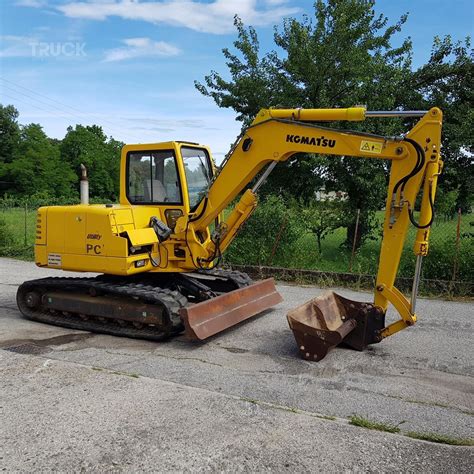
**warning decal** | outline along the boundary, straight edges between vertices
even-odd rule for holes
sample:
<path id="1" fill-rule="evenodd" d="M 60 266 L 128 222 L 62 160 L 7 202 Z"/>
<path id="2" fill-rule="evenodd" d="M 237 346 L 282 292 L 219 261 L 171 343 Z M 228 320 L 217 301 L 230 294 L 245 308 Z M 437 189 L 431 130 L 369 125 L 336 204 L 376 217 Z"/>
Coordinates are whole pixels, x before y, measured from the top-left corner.
<path id="1" fill-rule="evenodd" d="M 362 139 L 360 147 L 360 151 L 368 153 L 380 154 L 382 152 L 383 144 L 383 143 L 371 141 L 363 140 Z"/>
<path id="2" fill-rule="evenodd" d="M 48 266 L 60 266 L 62 265 L 62 261 L 61 256 L 60 254 L 48 254 Z"/>

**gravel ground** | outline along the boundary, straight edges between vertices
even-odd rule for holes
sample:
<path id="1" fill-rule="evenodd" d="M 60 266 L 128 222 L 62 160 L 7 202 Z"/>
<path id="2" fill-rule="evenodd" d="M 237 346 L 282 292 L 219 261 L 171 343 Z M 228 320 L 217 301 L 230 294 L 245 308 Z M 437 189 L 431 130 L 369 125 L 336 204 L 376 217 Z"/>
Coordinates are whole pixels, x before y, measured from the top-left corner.
<path id="1" fill-rule="evenodd" d="M 204 343 L 188 343 L 182 336 L 162 344 L 67 330 L 21 319 L 15 303 L 16 288 L 21 281 L 60 273 L 36 268 L 32 263 L 0 258 L 0 349 L 32 342 L 44 348 L 39 355 L 21 354 L 0 350 L 0 467 L 8 471 L 105 471 L 138 470 L 183 471 L 209 470 L 216 471 L 304 471 L 453 472 L 471 472 L 474 448 L 442 445 L 407 438 L 403 433 L 413 431 L 436 433 L 463 438 L 473 437 L 474 398 L 472 328 L 473 303 L 420 299 L 418 305 L 419 323 L 362 353 L 338 348 L 318 364 L 301 360 L 285 318 L 287 310 L 321 293 L 320 288 L 277 285 L 285 301 L 272 310 Z M 354 413 L 376 421 L 400 425 L 402 435 L 369 430 L 349 425 L 346 419 Z M 370 294 L 340 290 L 345 297 L 370 302 Z"/>

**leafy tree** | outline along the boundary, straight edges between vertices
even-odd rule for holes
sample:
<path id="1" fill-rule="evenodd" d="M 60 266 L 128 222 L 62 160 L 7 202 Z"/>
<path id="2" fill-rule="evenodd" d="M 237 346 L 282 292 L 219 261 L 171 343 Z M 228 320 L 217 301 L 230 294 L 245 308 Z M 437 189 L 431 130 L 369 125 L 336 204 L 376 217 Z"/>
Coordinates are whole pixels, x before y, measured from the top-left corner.
<path id="1" fill-rule="evenodd" d="M 238 54 L 223 49 L 232 80 L 225 80 L 215 70 L 205 77 L 205 84 L 197 82 L 196 87 L 203 94 L 212 97 L 219 106 L 233 108 L 238 114 L 237 118 L 247 125 L 261 107 L 279 106 L 315 108 L 324 107 L 344 107 L 365 103 L 370 109 L 390 109 L 396 107 L 400 84 L 409 72 L 411 61 L 411 43 L 406 39 L 399 48 L 392 48 L 390 42 L 394 34 L 400 30 L 407 17 L 403 16 L 396 24 L 388 26 L 388 19 L 382 15 L 376 16 L 373 9 L 375 2 L 364 0 L 318 0 L 315 4 L 315 19 L 307 17 L 301 22 L 286 18 L 281 29 L 275 31 L 274 42 L 283 52 L 282 56 L 273 51 L 260 58 L 257 34 L 253 28 L 245 28 L 239 18 L 234 19 L 238 37 L 234 44 Z M 323 177 L 327 182 L 328 189 L 345 190 L 348 194 L 348 204 L 353 216 L 348 225 L 348 242 L 352 241 L 357 208 L 366 210 L 361 214 L 360 241 L 370 230 L 370 217 L 385 201 L 387 166 L 375 160 L 357 160 L 347 157 L 322 159 L 314 156 L 306 157 L 304 166 L 300 156 L 295 156 L 271 175 L 267 188 L 268 192 L 283 189 L 302 199 L 310 200 Z M 364 122 L 363 130 L 383 134 L 391 134 L 400 123 L 396 120 Z M 294 183 L 305 183 L 293 190 Z M 350 128 L 359 128 L 352 123 Z"/>
<path id="2" fill-rule="evenodd" d="M 91 196 L 106 199 L 117 199 L 119 191 L 120 151 L 121 143 L 107 137 L 100 126 L 95 125 L 89 126 L 76 125 L 76 128 L 68 127 L 66 136 L 62 141 L 60 149 L 61 157 L 71 165 L 72 169 L 79 173 L 80 165 L 82 162 L 88 169 L 88 173 L 90 180 L 90 188 Z"/>
<path id="3" fill-rule="evenodd" d="M 13 160 L 13 156 L 20 139 L 20 128 L 17 120 L 19 115 L 15 107 L 11 105 L 4 106 L 0 103 L 0 166 L 5 163 L 9 163 Z"/>
<path id="4" fill-rule="evenodd" d="M 1 166 L 1 172 L 2 178 L 5 182 L 3 187 L 5 191 L 21 197 L 28 197 L 41 192 L 51 197 L 71 197 L 74 193 L 72 184 L 76 179 L 69 165 L 60 159 L 58 145 L 49 139 L 39 124 L 32 124 L 21 126 L 10 126 L 10 134 L 13 134 L 15 140 L 8 157 Z M 9 106 L 10 110 L 14 110 L 12 106 Z"/>
<path id="5" fill-rule="evenodd" d="M 344 208 L 345 203 L 338 199 L 336 200 L 313 200 L 308 204 L 301 205 L 301 214 L 306 227 L 312 232 L 316 239 L 318 247 L 319 254 L 322 255 L 322 241 L 325 237 L 336 229 L 345 225 L 344 217 L 345 213 Z"/>
<path id="6" fill-rule="evenodd" d="M 80 163 L 84 163 L 88 167 L 91 179 L 91 198 L 113 200 L 117 198 L 119 193 L 120 151 L 123 144 L 104 134 L 101 127 L 96 125 L 88 126 L 77 125 L 75 129 L 69 127 L 66 136 L 62 141 L 48 138 L 39 124 L 18 125 L 18 111 L 12 105 L 4 106 L 0 105 L 0 176 L 1 190 L 17 198 L 25 198 L 48 202 L 74 200 L 77 194 Z"/>
<path id="7" fill-rule="evenodd" d="M 7 163 L 10 163 L 13 159 L 14 153 L 18 145 L 20 137 L 20 128 L 17 121 L 18 117 L 18 111 L 11 105 L 4 106 L 0 103 L 0 190 L 5 191 L 9 189 L 12 185 L 12 183 L 8 181 L 7 172 Z"/>
<path id="8" fill-rule="evenodd" d="M 474 150 L 474 54 L 469 37 L 455 43 L 449 35 L 443 38 L 435 37 L 429 61 L 411 74 L 403 87 L 404 92 L 400 102 L 408 108 L 426 109 L 435 104 L 442 109 L 444 115 L 443 124 L 443 142 L 442 155 L 445 163 L 445 167 L 439 181 L 440 187 L 448 193 L 452 191 L 458 191 L 456 206 L 462 208 L 465 212 L 470 210 L 474 191 L 473 184 L 474 166 L 472 158 Z"/>
<path id="9" fill-rule="evenodd" d="M 457 189 L 449 191 L 445 191 L 442 187 L 437 192 L 437 199 L 435 205 L 435 210 L 438 217 L 443 216 L 445 220 L 453 219 L 456 213 L 457 209 L 457 204 L 459 197 L 459 190 Z"/>
<path id="10" fill-rule="evenodd" d="M 70 197 L 75 194 L 74 185 L 77 179 L 70 166 L 60 158 L 59 147 L 50 140 L 44 132 L 39 124 L 29 124 L 21 128 L 21 140 L 16 153 L 16 158 L 9 166 L 11 178 L 15 180 L 16 191 L 20 194 L 30 195 L 36 193 L 45 192 L 54 197 Z"/>

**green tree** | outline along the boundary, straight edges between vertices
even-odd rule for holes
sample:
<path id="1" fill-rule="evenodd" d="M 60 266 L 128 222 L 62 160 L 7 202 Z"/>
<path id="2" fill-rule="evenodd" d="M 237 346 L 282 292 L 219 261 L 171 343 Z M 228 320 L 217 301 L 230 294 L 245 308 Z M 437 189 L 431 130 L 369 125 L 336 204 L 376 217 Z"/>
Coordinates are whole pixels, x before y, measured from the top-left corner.
<path id="1" fill-rule="evenodd" d="M 68 162 L 74 171 L 78 173 L 82 162 L 88 169 L 88 173 L 90 181 L 90 189 L 91 197 L 115 200 L 119 194 L 120 149 L 122 144 L 111 138 L 108 140 L 101 127 L 96 125 L 88 126 L 76 125 L 76 128 L 68 127 L 66 136 L 62 141 L 60 149 L 62 159 Z"/>
<path id="2" fill-rule="evenodd" d="M 23 194 L 46 193 L 54 197 L 70 197 L 76 194 L 74 187 L 77 179 L 69 164 L 60 158 L 59 146 L 51 141 L 44 132 L 39 124 L 30 124 L 22 127 L 21 134 L 21 141 L 17 151 L 15 161 L 10 165 L 11 173 L 15 180 L 19 192 Z"/>
<path id="3" fill-rule="evenodd" d="M 339 199 L 334 200 L 314 200 L 301 206 L 300 212 L 306 227 L 316 238 L 319 254 L 322 255 L 322 242 L 326 236 L 336 229 L 345 225 L 345 203 Z"/>
<path id="4" fill-rule="evenodd" d="M 9 182 L 7 166 L 14 158 L 14 153 L 18 146 L 20 138 L 20 128 L 18 122 L 18 111 L 11 105 L 4 106 L 0 103 L 0 191 L 7 191 L 11 188 L 13 183 Z"/>
<path id="5" fill-rule="evenodd" d="M 426 109 L 434 105 L 440 107 L 444 113 L 443 128 L 443 142 L 442 155 L 446 166 L 439 180 L 440 187 L 445 191 L 447 196 L 452 196 L 449 192 L 458 191 L 456 206 L 465 212 L 470 210 L 474 191 L 473 185 L 474 165 L 472 158 L 474 150 L 474 54 L 469 37 L 462 41 L 455 41 L 448 35 L 443 38 L 435 37 L 429 61 L 411 74 L 403 87 L 404 93 L 400 100 L 401 104 L 408 108 L 419 109 Z M 437 198 L 442 199 L 443 195 Z"/>
<path id="6" fill-rule="evenodd" d="M 260 58 L 257 34 L 253 28 L 245 28 L 239 18 L 235 20 L 238 38 L 234 43 L 236 53 L 223 49 L 232 80 L 225 80 L 215 70 L 205 77 L 204 84 L 197 82 L 196 86 L 200 92 L 213 98 L 219 106 L 233 108 L 238 114 L 237 118 L 247 125 L 261 107 L 277 106 L 314 108 L 325 107 L 345 107 L 365 103 L 369 109 L 391 109 L 396 107 L 402 81 L 410 71 L 411 59 L 411 43 L 406 39 L 399 48 L 392 48 L 391 43 L 393 35 L 400 31 L 407 15 L 391 26 L 383 15 L 375 16 L 374 1 L 360 0 L 318 0 L 315 4 L 315 15 L 313 19 L 307 17 L 301 22 L 294 19 L 285 20 L 281 29 L 275 31 L 275 44 L 284 52 L 280 55 L 273 51 Z M 301 156 L 296 156 L 276 169 L 267 186 L 268 192 L 291 189 L 292 195 L 310 201 L 323 176 L 328 189 L 347 191 L 348 205 L 353 217 L 348 222 L 348 241 L 352 242 L 357 208 L 364 209 L 358 234 L 361 241 L 370 231 L 370 217 L 383 206 L 385 199 L 387 165 L 375 160 L 358 160 L 348 157 L 323 159 L 313 156 L 305 157 L 305 165 L 301 164 Z M 401 125 L 397 120 L 365 122 L 362 128 L 366 131 L 389 135 Z M 306 183 L 293 189 L 294 183 Z M 351 123 L 351 128 L 361 128 Z M 346 124 L 338 124 L 339 128 Z"/>
<path id="7" fill-rule="evenodd" d="M 4 106 L 0 103 L 0 165 L 4 163 L 8 163 L 12 161 L 14 152 L 18 145 L 20 138 L 20 128 L 18 122 L 18 118 L 19 114 L 15 107 L 11 105 Z"/>
<path id="8" fill-rule="evenodd" d="M 455 189 L 450 191 L 446 191 L 441 187 L 437 192 L 437 199 L 435 205 L 435 210 L 438 217 L 438 221 L 441 216 L 447 221 L 454 218 L 456 214 L 457 208 L 457 203 L 459 199 L 459 190 Z"/>
<path id="9" fill-rule="evenodd" d="M 2 164 L 2 177 L 6 182 L 3 190 L 20 197 L 30 197 L 35 194 L 41 194 L 47 197 L 70 197 L 74 194 L 73 184 L 76 179 L 69 165 L 60 159 L 58 145 L 47 137 L 39 124 L 30 124 L 18 127 L 19 133 L 15 144 L 12 148 L 8 161 Z"/>

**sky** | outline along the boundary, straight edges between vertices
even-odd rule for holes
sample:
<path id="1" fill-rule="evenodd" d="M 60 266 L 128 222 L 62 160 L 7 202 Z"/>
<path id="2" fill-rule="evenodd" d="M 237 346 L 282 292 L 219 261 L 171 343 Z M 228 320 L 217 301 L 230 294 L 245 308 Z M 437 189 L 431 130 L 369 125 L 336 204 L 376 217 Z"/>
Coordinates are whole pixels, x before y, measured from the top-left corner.
<path id="1" fill-rule="evenodd" d="M 237 13 L 245 24 L 256 27 L 263 53 L 273 49 L 273 27 L 280 24 L 285 17 L 300 18 L 314 15 L 313 0 L 0 0 L 0 104 L 14 104 L 20 113 L 20 123 L 40 123 L 50 137 L 63 138 L 69 125 L 80 123 L 84 125 L 99 124 L 107 134 L 127 143 L 149 143 L 172 140 L 187 140 L 210 145 L 216 160 L 220 161 L 241 130 L 232 110 L 219 108 L 212 99 L 202 96 L 194 87 L 194 80 L 202 81 L 211 70 L 227 75 L 222 47 L 231 47 L 236 35 L 232 19 Z M 429 59 L 433 36 L 450 34 L 456 40 L 473 34 L 474 8 L 472 0 L 377 0 L 376 11 L 385 14 L 393 24 L 406 11 L 410 15 L 401 33 L 394 40 L 395 47 L 410 35 L 413 41 L 414 66 L 421 65 Z"/>

